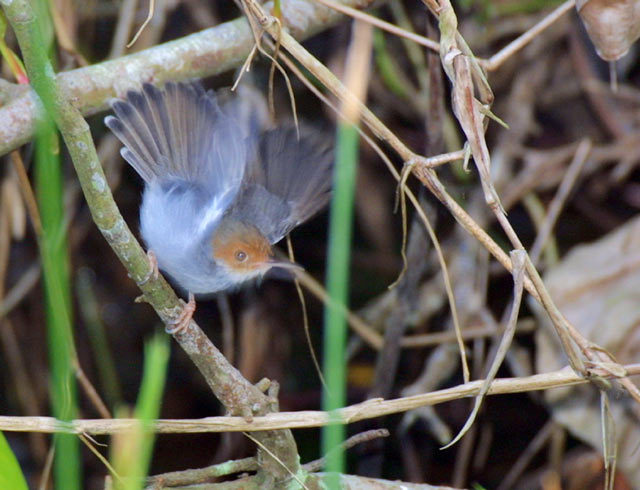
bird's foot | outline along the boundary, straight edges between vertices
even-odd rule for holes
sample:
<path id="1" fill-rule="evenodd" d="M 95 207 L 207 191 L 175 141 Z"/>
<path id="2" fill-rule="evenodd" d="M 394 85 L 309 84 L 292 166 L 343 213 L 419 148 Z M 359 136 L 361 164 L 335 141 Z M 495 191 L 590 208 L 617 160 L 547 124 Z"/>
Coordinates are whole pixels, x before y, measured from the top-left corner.
<path id="1" fill-rule="evenodd" d="M 148 273 L 143 280 L 138 283 L 139 286 L 146 284 L 153 276 L 153 280 L 157 280 L 159 276 L 159 270 L 158 265 L 157 258 L 155 254 L 152 250 L 148 250 L 146 253 L 149 263 L 150 269 Z"/>
<path id="2" fill-rule="evenodd" d="M 167 327 L 165 331 L 169 334 L 174 335 L 181 332 L 187 328 L 192 318 L 196 308 L 195 298 L 193 294 L 189 292 L 189 299 L 187 303 L 185 303 L 183 308 L 177 319 L 169 323 L 169 325 L 172 325 L 172 328 Z"/>

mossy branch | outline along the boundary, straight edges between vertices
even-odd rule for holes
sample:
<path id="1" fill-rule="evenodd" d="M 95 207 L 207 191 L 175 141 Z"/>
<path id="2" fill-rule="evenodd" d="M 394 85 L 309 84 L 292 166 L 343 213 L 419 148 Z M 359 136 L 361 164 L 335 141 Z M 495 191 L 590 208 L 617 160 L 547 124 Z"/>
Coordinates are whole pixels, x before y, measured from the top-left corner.
<path id="1" fill-rule="evenodd" d="M 43 50 L 38 49 L 40 34 L 34 12 L 29 0 L 1 0 L 1 4 L 16 34 L 32 86 L 44 102 L 46 110 L 55 122 L 62 135 L 72 160 L 94 221 L 134 281 L 138 284 L 146 299 L 165 323 L 171 322 L 182 309 L 182 304 L 168 283 L 160 276 L 145 281 L 150 272 L 150 266 L 144 251 L 134 236 L 117 208 L 98 158 L 88 125 L 79 110 L 70 103 L 65 92 L 56 79 L 52 66 Z M 196 324 L 193 320 L 189 327 L 174 337 L 200 370 L 212 390 L 230 413 L 248 418 L 254 415 L 263 415 L 271 411 L 272 400 L 250 383 L 230 364 Z M 291 432 L 287 430 L 256 433 L 255 437 L 265 450 L 258 450 L 264 478 L 275 481 L 287 478 L 300 470 L 298 453 Z"/>

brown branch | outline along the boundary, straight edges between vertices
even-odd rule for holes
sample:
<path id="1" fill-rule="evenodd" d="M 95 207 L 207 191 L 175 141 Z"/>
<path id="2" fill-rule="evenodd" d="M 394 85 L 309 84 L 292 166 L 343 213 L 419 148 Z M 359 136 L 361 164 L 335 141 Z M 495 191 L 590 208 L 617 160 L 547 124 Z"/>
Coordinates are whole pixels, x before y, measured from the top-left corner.
<path id="1" fill-rule="evenodd" d="M 477 380 L 450 388 L 396 399 L 385 400 L 373 399 L 337 410 L 335 414 L 319 411 L 277 412 L 255 417 L 250 421 L 243 417 L 231 416 L 212 417 L 190 420 L 157 420 L 153 429 L 158 433 L 200 433 L 221 432 L 272 431 L 280 429 L 297 429 L 323 426 L 335 422 L 337 416 L 346 423 L 354 423 L 359 421 L 407 411 L 426 406 L 436 405 L 458 399 L 478 396 L 485 380 Z M 137 421 L 133 419 L 86 419 L 69 422 L 59 421 L 52 417 L 34 417 L 0 416 L 0 431 L 20 432 L 71 433 L 84 433 L 94 435 L 113 434 L 130 430 Z M 495 379 L 487 394 L 494 395 L 518 393 L 551 389 L 588 383 L 590 380 L 579 376 L 568 366 L 560 370 L 524 377 Z M 623 365 L 627 376 L 640 376 L 640 364 Z M 595 374 L 608 379 L 617 379 L 614 375 L 603 369 L 595 369 Z"/>

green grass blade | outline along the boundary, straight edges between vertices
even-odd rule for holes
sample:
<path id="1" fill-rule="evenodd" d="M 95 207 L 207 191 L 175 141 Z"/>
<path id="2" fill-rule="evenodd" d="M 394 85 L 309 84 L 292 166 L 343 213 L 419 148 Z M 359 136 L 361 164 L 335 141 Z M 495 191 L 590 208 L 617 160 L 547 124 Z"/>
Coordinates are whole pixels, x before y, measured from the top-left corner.
<path id="1" fill-rule="evenodd" d="M 69 420 L 77 417 L 77 393 L 73 365 L 75 354 L 72 335 L 69 266 L 63 203 L 63 182 L 59 152 L 58 135 L 50 117 L 42 115 L 36 127 L 35 176 L 35 186 L 42 227 L 38 240 L 43 273 L 50 371 L 50 390 L 53 415 L 60 420 Z M 32 88 L 37 92 L 44 106 L 50 111 L 55 109 L 54 86 L 51 82 L 53 71 L 48 55 L 49 38 L 53 28 L 47 14 L 34 15 L 31 3 L 19 4 L 12 2 L 1 2 L 18 39 Z M 54 471 L 55 488 L 70 490 L 79 490 L 81 486 L 81 464 L 78 438 L 73 435 L 54 435 L 55 452 Z M 43 0 L 37 0 L 35 10 L 47 5 Z"/>
<path id="2" fill-rule="evenodd" d="M 16 458 L 3 433 L 0 431 L 0 488 L 4 489 L 23 490 L 27 490 L 28 488 L 26 481 Z"/>
<path id="3" fill-rule="evenodd" d="M 71 420 L 77 417 L 77 389 L 72 364 L 75 354 L 72 335 L 69 272 L 69 264 L 63 210 L 63 190 L 58 137 L 51 121 L 46 121 L 39 125 L 36 142 L 36 158 L 35 173 L 36 191 L 42 224 L 42 235 L 39 241 L 43 272 L 51 378 L 50 382 L 51 398 L 54 416 L 61 420 Z M 54 476 L 56 488 L 62 488 L 71 490 L 80 489 L 81 473 L 79 442 L 75 435 L 57 434 L 54 439 L 56 448 L 56 457 L 54 463 Z"/>
<path id="4" fill-rule="evenodd" d="M 348 292 L 354 197 L 359 135 L 355 126 L 348 123 L 341 123 L 337 129 L 336 159 L 334 174 L 334 193 L 332 198 L 330 213 L 327 290 L 332 302 L 325 307 L 324 344 L 324 362 L 323 369 L 327 387 L 323 402 L 324 410 L 331 411 L 344 406 L 346 398 L 346 365 L 345 350 L 347 325 L 343 312 L 335 305 L 347 305 Z M 329 476 L 326 482 L 330 488 L 338 488 L 338 473 L 344 473 L 344 451 L 329 451 L 342 443 L 345 438 L 345 427 L 341 423 L 324 427 L 322 441 L 322 450 L 328 457 L 326 470 L 335 474 Z"/>
<path id="5" fill-rule="evenodd" d="M 112 461 L 116 472 L 121 478 L 115 482 L 117 489 L 128 490 L 138 490 L 142 488 L 149 468 L 155 439 L 155 435 L 153 431 L 153 421 L 159 417 L 170 353 L 169 336 L 163 333 L 158 333 L 145 346 L 145 353 L 142 382 L 135 411 L 135 416 L 140 422 L 138 429 L 123 435 L 119 443 L 113 445 Z"/>

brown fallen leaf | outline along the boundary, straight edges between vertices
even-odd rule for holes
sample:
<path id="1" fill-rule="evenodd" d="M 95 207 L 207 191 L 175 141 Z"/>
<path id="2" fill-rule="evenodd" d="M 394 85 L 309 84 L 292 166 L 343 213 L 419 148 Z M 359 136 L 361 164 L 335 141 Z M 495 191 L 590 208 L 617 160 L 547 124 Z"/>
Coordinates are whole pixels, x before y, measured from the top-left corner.
<path id="1" fill-rule="evenodd" d="M 606 61 L 614 61 L 619 59 L 627 53 L 630 47 L 640 36 L 640 1 L 636 0 L 576 0 L 576 7 L 582 21 L 594 45 L 599 56 Z"/>
<path id="2" fill-rule="evenodd" d="M 640 217 L 637 217 L 594 243 L 576 247 L 554 268 L 546 274 L 545 281 L 559 308 L 571 323 L 577 327 L 584 336 L 610 352 L 621 363 L 636 363 L 640 357 Z M 577 437 L 602 452 L 602 428 L 599 393 L 594 387 L 586 385 L 552 390 L 544 393 L 554 419 Z M 617 444 L 618 466 L 628 477 L 634 488 L 640 488 L 640 466 L 638 462 L 638 442 L 640 438 L 640 408 L 621 390 L 610 394 L 612 419 L 615 423 L 615 440 Z M 539 372 L 545 372 L 560 368 L 567 363 L 559 343 L 544 313 L 538 315 L 542 325 L 536 335 L 536 364 Z"/>

